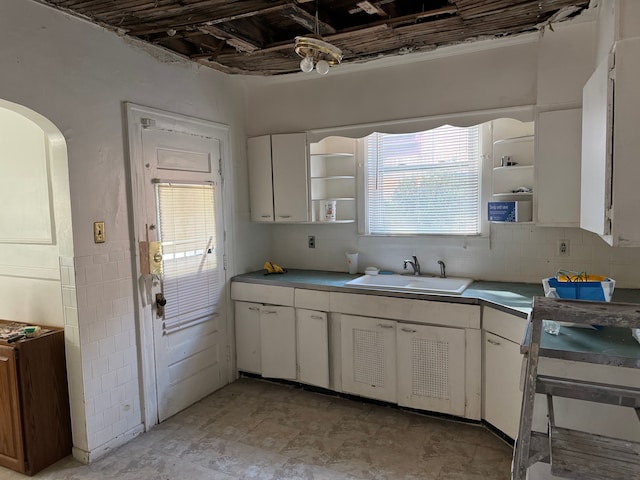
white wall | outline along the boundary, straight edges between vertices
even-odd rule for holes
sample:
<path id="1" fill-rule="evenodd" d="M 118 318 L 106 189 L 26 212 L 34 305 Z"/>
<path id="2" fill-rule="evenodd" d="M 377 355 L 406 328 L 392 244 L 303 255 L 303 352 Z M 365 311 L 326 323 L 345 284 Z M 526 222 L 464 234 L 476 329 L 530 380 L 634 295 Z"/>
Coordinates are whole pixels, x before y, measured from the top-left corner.
<path id="1" fill-rule="evenodd" d="M 280 133 L 428 116 L 441 114 L 535 104 L 536 94 L 537 47 L 536 36 L 499 48 L 492 42 L 482 45 L 496 47 L 447 57 L 436 56 L 432 59 L 409 64 L 401 64 L 396 60 L 382 63 L 383 67 L 374 69 L 370 65 L 334 67 L 327 76 L 301 73 L 284 77 L 261 79 L 247 78 L 248 99 L 247 134 L 251 136 L 267 133 Z M 460 48 L 452 48 L 451 52 L 459 52 Z"/>
<path id="2" fill-rule="evenodd" d="M 62 296 L 63 280 L 70 277 L 67 264 L 72 254 L 71 219 L 66 148 L 61 133 L 47 120 L 29 109 L 0 99 L 0 203 L 3 207 L 0 211 L 0 290 L 2 297 L 0 304 L 0 318 L 59 327 L 64 327 L 64 314 Z"/>
<path id="3" fill-rule="evenodd" d="M 530 35 L 506 42 L 491 41 L 484 44 L 489 50 L 467 52 L 457 47 L 448 50 L 456 55 L 442 57 L 440 51 L 434 58 L 407 65 L 396 65 L 375 69 L 369 66 L 333 68 L 326 77 L 308 74 L 298 74 L 284 78 L 248 80 L 248 104 L 247 131 L 249 135 L 319 129 L 343 125 L 354 125 L 477 110 L 533 104 L 538 111 L 580 107 L 582 99 L 582 87 L 594 69 L 596 49 L 596 21 L 588 17 L 545 30 L 543 35 Z M 360 270 L 371 265 L 401 272 L 403 259 L 418 254 L 424 271 L 438 273 L 437 259 L 445 260 L 449 275 L 470 276 L 477 279 L 539 283 L 542 277 L 553 275 L 559 268 L 609 275 L 622 287 L 639 287 L 640 281 L 635 272 L 640 262 L 640 249 L 624 249 L 610 248 L 596 236 L 575 228 L 546 228 L 529 225 L 491 225 L 490 239 L 428 238 L 386 238 L 359 236 L 355 225 L 278 225 L 272 227 L 272 247 L 270 259 L 289 268 L 304 268 L 346 271 L 344 256 L 346 250 L 360 251 Z M 570 257 L 557 257 L 556 252 L 558 239 L 570 239 Z M 307 235 L 316 235 L 316 249 L 307 249 Z"/>
<path id="4" fill-rule="evenodd" d="M 86 461 L 125 440 L 140 429 L 141 413 L 134 305 L 134 282 L 132 278 L 130 242 L 131 233 L 127 189 L 127 166 L 123 102 L 128 101 L 230 125 L 234 172 L 226 172 L 226 178 L 238 184 L 234 208 L 236 248 L 235 266 L 240 272 L 257 262 L 252 257 L 263 259 L 261 244 L 254 240 L 261 229 L 248 222 L 248 202 L 246 181 L 243 89 L 233 78 L 192 64 L 153 48 L 147 50 L 110 32 L 32 1 L 4 0 L 0 3 L 0 65 L 0 98 L 26 106 L 52 121 L 64 135 L 68 151 L 74 250 L 73 268 L 77 293 L 65 303 L 69 315 L 78 325 L 78 338 L 67 337 L 75 454 Z M 105 221 L 106 244 L 94 244 L 92 236 L 93 221 Z"/>

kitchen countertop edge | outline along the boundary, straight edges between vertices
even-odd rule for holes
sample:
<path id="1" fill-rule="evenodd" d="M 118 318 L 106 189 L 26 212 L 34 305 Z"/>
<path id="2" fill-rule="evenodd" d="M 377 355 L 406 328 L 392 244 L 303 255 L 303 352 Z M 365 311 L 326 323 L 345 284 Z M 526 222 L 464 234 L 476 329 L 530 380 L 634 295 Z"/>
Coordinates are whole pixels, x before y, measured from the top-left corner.
<path id="1" fill-rule="evenodd" d="M 344 282 L 357 278 L 362 274 L 349 275 L 345 273 L 308 270 L 290 270 L 287 274 L 281 275 L 277 274 L 265 275 L 260 271 L 251 272 L 234 276 L 230 281 L 235 282 L 267 285 L 345 293 L 424 300 L 475 305 L 485 305 L 522 318 L 527 318 L 530 308 L 524 305 L 530 305 L 534 295 L 544 295 L 542 286 L 520 283 L 475 281 L 460 295 L 451 295 L 436 293 L 412 293 L 344 287 Z M 495 297 L 498 292 L 506 292 L 517 296 L 516 306 L 512 303 L 502 302 Z"/>

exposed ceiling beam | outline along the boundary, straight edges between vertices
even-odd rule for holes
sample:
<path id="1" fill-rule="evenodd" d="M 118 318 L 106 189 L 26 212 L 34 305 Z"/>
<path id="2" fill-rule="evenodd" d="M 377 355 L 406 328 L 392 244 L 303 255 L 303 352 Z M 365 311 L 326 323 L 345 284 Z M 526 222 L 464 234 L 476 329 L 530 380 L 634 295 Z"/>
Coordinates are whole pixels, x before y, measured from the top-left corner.
<path id="1" fill-rule="evenodd" d="M 242 36 L 234 32 L 229 31 L 229 29 L 223 26 L 217 25 L 203 25 L 197 28 L 198 30 L 205 34 L 210 35 L 218 39 L 226 41 L 226 43 L 240 51 L 248 53 L 252 53 L 260 49 L 261 46 Z"/>

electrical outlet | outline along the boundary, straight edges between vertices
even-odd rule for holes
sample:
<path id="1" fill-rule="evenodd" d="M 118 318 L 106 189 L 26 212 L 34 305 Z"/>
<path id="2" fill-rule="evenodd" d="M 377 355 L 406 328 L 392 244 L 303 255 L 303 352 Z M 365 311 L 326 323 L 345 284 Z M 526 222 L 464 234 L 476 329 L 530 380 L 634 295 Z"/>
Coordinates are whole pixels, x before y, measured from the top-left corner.
<path id="1" fill-rule="evenodd" d="M 558 242 L 557 255 L 560 256 L 565 257 L 570 255 L 570 241 L 567 239 L 560 239 L 562 240 L 558 240 Z"/>
<path id="2" fill-rule="evenodd" d="M 104 243 L 105 241 L 105 226 L 104 222 L 94 222 L 93 227 L 94 225 L 94 242 L 97 243 Z"/>
<path id="3" fill-rule="evenodd" d="M 308 248 L 315 248 L 316 244 L 316 239 L 314 235 L 309 235 L 308 238 Z"/>

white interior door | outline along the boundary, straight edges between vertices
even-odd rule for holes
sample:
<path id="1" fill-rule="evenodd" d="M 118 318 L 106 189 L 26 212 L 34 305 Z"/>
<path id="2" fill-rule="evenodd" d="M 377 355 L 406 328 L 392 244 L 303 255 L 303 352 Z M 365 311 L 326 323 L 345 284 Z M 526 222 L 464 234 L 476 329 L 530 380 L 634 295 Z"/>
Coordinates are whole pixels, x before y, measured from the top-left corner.
<path id="1" fill-rule="evenodd" d="M 181 131 L 180 126 L 168 129 L 149 124 L 141 133 L 144 170 L 144 192 L 148 240 L 160 242 L 161 270 L 148 278 L 147 307 L 152 326 L 158 418 L 160 422 L 194 403 L 227 383 L 228 339 L 226 324 L 226 310 L 223 292 L 225 283 L 224 256 L 224 235 L 220 169 L 221 161 L 221 139 L 191 131 Z M 162 297 L 167 303 L 162 307 Z"/>

